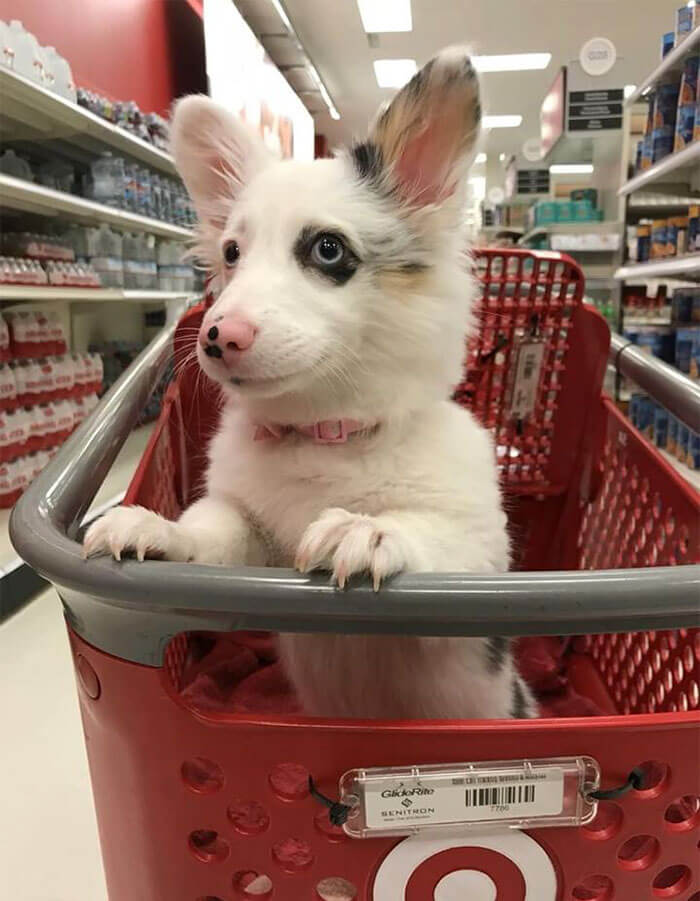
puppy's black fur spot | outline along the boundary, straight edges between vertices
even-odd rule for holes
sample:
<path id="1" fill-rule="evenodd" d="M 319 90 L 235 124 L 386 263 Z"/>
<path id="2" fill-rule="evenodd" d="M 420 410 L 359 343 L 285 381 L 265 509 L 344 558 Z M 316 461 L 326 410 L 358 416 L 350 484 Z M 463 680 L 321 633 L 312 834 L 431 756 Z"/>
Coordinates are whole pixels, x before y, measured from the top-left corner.
<path id="1" fill-rule="evenodd" d="M 322 227 L 312 226 L 305 226 L 300 233 L 293 248 L 293 253 L 298 263 L 302 269 L 309 270 L 339 286 L 343 285 L 356 273 L 361 261 L 349 246 L 348 241 L 343 235 L 336 232 L 331 233 L 344 245 L 345 251 L 341 259 L 336 264 L 325 266 L 319 266 L 312 260 L 311 253 L 313 246 L 321 235 L 327 233 Z"/>
<path id="2" fill-rule="evenodd" d="M 487 648 L 487 661 L 489 672 L 495 674 L 501 671 L 507 660 L 510 648 L 510 643 L 509 639 L 501 636 L 493 636 L 488 639 Z"/>
<path id="3" fill-rule="evenodd" d="M 355 143 L 351 149 L 351 155 L 354 167 L 357 174 L 361 180 L 374 184 L 378 184 L 382 177 L 383 165 L 382 155 L 378 146 L 369 140 L 361 143 Z"/>
<path id="4" fill-rule="evenodd" d="M 514 719 L 520 719 L 527 718 L 528 712 L 527 701 L 520 677 L 516 676 L 513 681 L 513 701 L 511 714 Z"/>

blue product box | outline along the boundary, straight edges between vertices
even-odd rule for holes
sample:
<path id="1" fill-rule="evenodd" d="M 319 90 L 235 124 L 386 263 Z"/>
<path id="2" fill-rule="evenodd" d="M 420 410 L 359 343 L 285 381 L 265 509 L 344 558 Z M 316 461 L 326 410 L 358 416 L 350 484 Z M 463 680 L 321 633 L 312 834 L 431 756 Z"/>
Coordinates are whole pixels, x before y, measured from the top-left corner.
<path id="1" fill-rule="evenodd" d="M 697 380 L 700 376 L 700 328 L 695 327 L 677 329 L 675 341 L 675 364 L 678 369 L 692 379 Z"/>
<path id="2" fill-rule="evenodd" d="M 667 451 L 673 455 L 675 455 L 678 442 L 679 422 L 676 418 L 669 414 L 668 428 L 667 443 L 666 447 Z"/>
<path id="3" fill-rule="evenodd" d="M 661 406 L 657 406 L 654 413 L 653 434 L 654 441 L 657 447 L 666 449 L 668 438 L 669 414 L 667 410 Z"/>
<path id="4" fill-rule="evenodd" d="M 689 435 L 689 448 L 686 461 L 688 466 L 692 469 L 696 470 L 700 469 L 700 434 L 692 431 Z"/>
<path id="5" fill-rule="evenodd" d="M 630 397 L 628 411 L 628 417 L 635 428 L 639 428 L 639 418 L 640 402 L 642 397 L 643 396 L 637 393 L 633 393 Z"/>
<path id="6" fill-rule="evenodd" d="M 697 97 L 698 73 L 700 57 L 694 56 L 686 60 L 681 82 L 678 103 L 674 152 L 678 152 L 693 143 Z"/>
<path id="7" fill-rule="evenodd" d="M 638 424 L 637 427 L 640 432 L 648 438 L 652 438 L 653 430 L 655 403 L 648 396 L 641 396 L 639 406 Z"/>
<path id="8" fill-rule="evenodd" d="M 655 96 L 653 118 L 652 143 L 652 164 L 657 162 L 673 152 L 678 101 L 680 86 L 678 82 L 674 81 L 659 85 Z"/>

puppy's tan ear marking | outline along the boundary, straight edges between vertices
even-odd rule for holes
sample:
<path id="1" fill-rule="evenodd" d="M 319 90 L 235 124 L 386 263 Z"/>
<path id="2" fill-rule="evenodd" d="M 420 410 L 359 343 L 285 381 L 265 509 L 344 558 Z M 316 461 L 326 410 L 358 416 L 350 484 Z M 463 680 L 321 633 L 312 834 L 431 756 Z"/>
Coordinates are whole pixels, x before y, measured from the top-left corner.
<path id="1" fill-rule="evenodd" d="M 358 173 L 365 179 L 381 183 L 389 181 L 405 201 L 418 206 L 441 202 L 451 195 L 466 174 L 479 136 L 481 117 L 478 78 L 466 50 L 458 47 L 445 50 L 425 65 L 399 92 L 386 109 L 380 113 L 370 132 L 369 141 L 354 148 L 353 159 Z M 381 177 L 376 174 L 380 165 L 382 172 Z"/>

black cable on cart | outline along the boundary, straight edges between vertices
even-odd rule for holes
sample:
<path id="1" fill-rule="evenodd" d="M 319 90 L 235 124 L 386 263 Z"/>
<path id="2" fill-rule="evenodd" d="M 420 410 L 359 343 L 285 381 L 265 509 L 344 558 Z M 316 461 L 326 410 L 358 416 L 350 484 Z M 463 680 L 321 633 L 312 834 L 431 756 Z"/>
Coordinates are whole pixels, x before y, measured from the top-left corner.
<path id="1" fill-rule="evenodd" d="M 309 776 L 309 789 L 310 793 L 314 798 L 325 806 L 329 808 L 329 820 L 333 826 L 340 827 L 347 821 L 350 812 L 352 808 L 348 805 L 344 804 L 339 801 L 335 801 L 327 797 L 317 790 L 312 776 Z"/>

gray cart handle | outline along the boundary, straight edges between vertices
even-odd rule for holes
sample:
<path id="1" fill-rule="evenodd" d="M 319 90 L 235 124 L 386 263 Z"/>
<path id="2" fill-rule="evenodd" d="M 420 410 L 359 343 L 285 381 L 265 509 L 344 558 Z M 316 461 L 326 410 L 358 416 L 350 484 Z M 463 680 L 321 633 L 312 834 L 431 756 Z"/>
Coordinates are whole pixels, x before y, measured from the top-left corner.
<path id="1" fill-rule="evenodd" d="M 238 568 L 128 560 L 118 563 L 106 557 L 84 561 L 76 537 L 84 515 L 172 354 L 173 325 L 163 330 L 129 368 L 21 498 L 11 517 L 11 539 L 22 558 L 57 586 L 71 625 L 86 641 L 117 656 L 149 665 L 161 665 L 165 645 L 173 635 L 189 630 L 267 629 L 292 632 L 389 633 L 456 636 L 573 634 L 687 627 L 698 621 L 700 566 L 577 572 L 519 572 L 490 575 L 463 573 L 408 573 L 391 580 L 377 596 L 366 582 L 342 593 L 331 586 L 323 574 L 308 576 L 284 569 Z M 610 356 L 623 372 L 653 393 L 684 421 L 697 422 L 700 409 L 700 389 L 666 366 L 628 347 L 615 335 Z"/>

